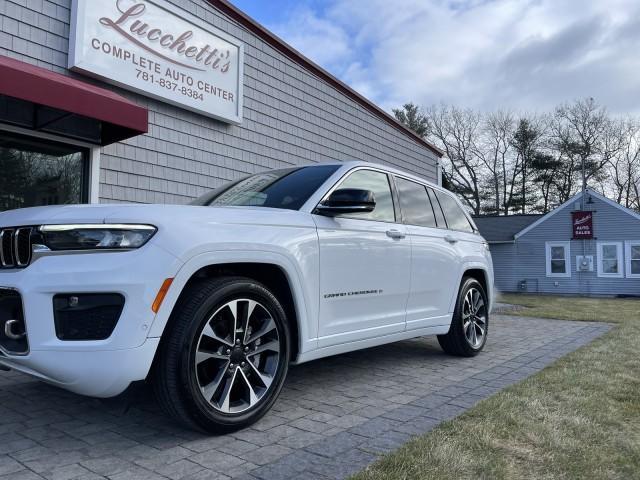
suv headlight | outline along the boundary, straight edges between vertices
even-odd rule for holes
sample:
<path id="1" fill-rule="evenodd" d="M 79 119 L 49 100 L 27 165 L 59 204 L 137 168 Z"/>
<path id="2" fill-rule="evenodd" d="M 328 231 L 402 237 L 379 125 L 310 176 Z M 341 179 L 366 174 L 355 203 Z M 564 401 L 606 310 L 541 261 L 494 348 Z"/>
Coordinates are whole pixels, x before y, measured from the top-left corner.
<path id="1" fill-rule="evenodd" d="M 118 250 L 135 249 L 144 245 L 157 231 L 156 227 L 148 225 L 108 224 L 78 224 L 74 225 L 44 225 L 39 227 L 36 236 L 33 240 L 34 248 L 47 249 L 53 251 L 80 250 Z"/>

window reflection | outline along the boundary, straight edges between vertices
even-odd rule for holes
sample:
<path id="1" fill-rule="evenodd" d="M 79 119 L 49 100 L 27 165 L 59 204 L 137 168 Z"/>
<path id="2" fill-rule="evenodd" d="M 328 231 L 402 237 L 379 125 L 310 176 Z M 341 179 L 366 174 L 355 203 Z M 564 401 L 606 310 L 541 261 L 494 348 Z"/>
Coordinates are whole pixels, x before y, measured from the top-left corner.
<path id="1" fill-rule="evenodd" d="M 86 200 L 86 153 L 81 149 L 37 139 L 0 133 L 0 211 L 34 206 L 81 203 Z"/>
<path id="2" fill-rule="evenodd" d="M 425 186 L 416 183 L 399 177 L 396 177 L 396 184 L 398 188 L 403 215 L 407 223 L 414 225 L 430 227 L 437 227 L 433 210 Z"/>

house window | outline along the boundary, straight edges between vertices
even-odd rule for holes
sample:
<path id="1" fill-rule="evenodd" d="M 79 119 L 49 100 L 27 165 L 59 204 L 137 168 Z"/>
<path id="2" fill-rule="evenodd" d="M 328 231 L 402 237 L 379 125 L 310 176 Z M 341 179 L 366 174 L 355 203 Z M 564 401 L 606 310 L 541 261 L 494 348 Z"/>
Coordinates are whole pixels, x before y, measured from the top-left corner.
<path id="1" fill-rule="evenodd" d="M 626 256 L 627 262 L 626 269 L 627 275 L 626 273 L 627 278 L 640 278 L 640 240 L 638 241 L 630 241 L 626 242 Z"/>
<path id="2" fill-rule="evenodd" d="M 570 242 L 546 242 L 546 273 L 547 277 L 571 277 L 570 254 Z"/>
<path id="3" fill-rule="evenodd" d="M 598 262 L 598 276 L 602 277 L 621 278 L 623 275 L 622 242 L 598 242 L 597 246 Z"/>

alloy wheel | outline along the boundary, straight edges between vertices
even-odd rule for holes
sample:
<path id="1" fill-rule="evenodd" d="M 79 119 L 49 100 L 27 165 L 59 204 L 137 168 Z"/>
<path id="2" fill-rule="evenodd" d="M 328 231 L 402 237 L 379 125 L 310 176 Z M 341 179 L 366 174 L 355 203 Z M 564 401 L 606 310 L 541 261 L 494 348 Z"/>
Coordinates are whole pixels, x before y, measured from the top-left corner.
<path id="1" fill-rule="evenodd" d="M 280 335 L 274 318 L 262 304 L 252 299 L 243 298 L 229 301 L 215 311 L 205 323 L 199 337 L 194 359 L 198 385 L 205 400 L 216 410 L 225 414 L 237 414 L 246 411 L 259 404 L 272 385 L 280 363 Z"/>
<path id="2" fill-rule="evenodd" d="M 463 332 L 467 341 L 472 348 L 476 349 L 480 347 L 483 343 L 486 332 L 487 316 L 485 302 L 483 296 L 479 290 L 475 288 L 470 288 L 465 295 L 462 311 Z"/>

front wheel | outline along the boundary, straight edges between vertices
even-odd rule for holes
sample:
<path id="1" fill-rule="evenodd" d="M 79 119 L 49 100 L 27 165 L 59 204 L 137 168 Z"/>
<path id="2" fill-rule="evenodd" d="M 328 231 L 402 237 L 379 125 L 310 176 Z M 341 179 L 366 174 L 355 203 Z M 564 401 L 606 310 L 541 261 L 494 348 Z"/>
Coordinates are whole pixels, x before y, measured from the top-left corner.
<path id="1" fill-rule="evenodd" d="M 484 288 L 475 278 L 465 277 L 462 281 L 450 329 L 447 335 L 438 335 L 438 341 L 443 350 L 449 354 L 468 357 L 477 355 L 484 347 L 487 339 L 489 323 L 488 302 Z"/>
<path id="2" fill-rule="evenodd" d="M 154 368 L 153 383 L 157 398 L 164 410 L 183 423 L 213 433 L 222 433 L 242 428 L 258 420 L 271 408 L 283 386 L 288 367 L 290 343 L 289 331 L 285 313 L 277 298 L 264 286 L 250 279 L 241 277 L 227 277 L 204 281 L 189 287 L 178 302 L 164 336 Z"/>

